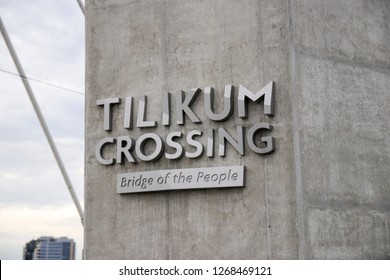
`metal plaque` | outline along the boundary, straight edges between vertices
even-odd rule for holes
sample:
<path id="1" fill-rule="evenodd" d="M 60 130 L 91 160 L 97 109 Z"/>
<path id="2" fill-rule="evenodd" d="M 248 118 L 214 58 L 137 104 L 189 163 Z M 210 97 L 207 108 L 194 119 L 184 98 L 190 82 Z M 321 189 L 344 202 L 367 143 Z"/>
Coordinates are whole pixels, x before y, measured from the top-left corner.
<path id="1" fill-rule="evenodd" d="M 160 170 L 117 174 L 117 193 L 123 194 L 126 193 L 133 193 L 159 191 L 171 190 L 190 189 L 218 188 L 233 187 L 244 187 L 245 185 L 244 166 L 228 166 L 224 167 L 216 167 L 200 168 L 180 169 Z"/>

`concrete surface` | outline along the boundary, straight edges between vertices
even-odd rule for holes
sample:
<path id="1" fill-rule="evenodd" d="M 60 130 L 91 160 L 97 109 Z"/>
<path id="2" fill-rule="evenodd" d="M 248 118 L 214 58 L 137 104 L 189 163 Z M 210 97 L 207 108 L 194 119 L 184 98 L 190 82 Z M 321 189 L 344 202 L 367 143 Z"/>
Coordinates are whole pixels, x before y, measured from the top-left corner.
<path id="1" fill-rule="evenodd" d="M 303 258 L 326 259 L 390 259 L 390 249 L 389 245 L 390 235 L 389 225 L 390 201 L 390 113 L 388 109 L 390 103 L 389 89 L 390 85 L 390 2 L 386 1 L 305 1 L 293 2 L 290 8 L 293 35 L 291 39 L 293 45 L 292 58 L 296 63 L 292 76 L 296 77 L 293 87 L 295 97 L 293 101 L 296 112 L 296 123 L 300 166 L 302 182 L 301 192 L 301 252 Z"/>
<path id="2" fill-rule="evenodd" d="M 168 0 L 120 1 L 86 0 L 86 93 L 85 258 L 90 259 L 353 259 L 384 259 L 390 257 L 390 109 L 390 51 L 390 4 L 386 1 L 306 1 L 210 0 L 196 1 Z M 169 132 L 224 127 L 234 134 L 236 124 L 247 126 L 259 122 L 272 123 L 276 146 L 275 153 L 261 156 L 250 152 L 246 143 L 247 154 L 241 157 L 230 146 L 226 157 L 172 160 L 161 159 L 157 162 L 103 166 L 95 160 L 95 144 L 103 137 L 125 135 L 137 138 L 144 133 L 153 131 L 165 137 Z M 217 96 L 222 97 L 225 84 L 234 84 L 236 97 L 239 83 L 253 91 L 259 90 L 271 80 L 275 81 L 275 117 L 267 117 L 262 112 L 262 105 L 250 104 L 248 121 L 237 118 L 237 103 L 235 99 L 235 117 L 221 123 L 205 121 L 200 125 L 186 120 L 185 127 L 173 124 L 169 127 L 161 126 L 161 95 L 166 92 L 214 86 Z M 120 173 L 162 169 L 239 165 L 246 166 L 246 187 L 242 189 L 193 190 L 122 195 L 116 194 L 116 175 Z M 136 99 L 141 95 L 148 95 L 148 119 L 160 121 L 156 129 L 149 128 L 126 130 L 122 126 L 124 104 L 113 109 L 113 131 L 103 131 L 103 113 L 95 101 L 103 98 L 132 96 Z M 198 97 L 192 108 L 203 119 L 203 99 Z"/>

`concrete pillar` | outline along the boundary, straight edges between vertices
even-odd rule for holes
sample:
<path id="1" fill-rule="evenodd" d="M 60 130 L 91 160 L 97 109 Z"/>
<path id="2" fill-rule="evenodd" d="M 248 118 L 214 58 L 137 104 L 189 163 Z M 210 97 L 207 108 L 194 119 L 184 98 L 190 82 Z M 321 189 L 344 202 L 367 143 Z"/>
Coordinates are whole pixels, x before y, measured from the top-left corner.
<path id="1" fill-rule="evenodd" d="M 390 250 L 390 176 L 389 113 L 390 97 L 389 6 L 386 1 L 309 1 L 210 0 L 198 1 L 169 0 L 119 1 L 86 0 L 86 93 L 85 258 L 90 259 L 287 259 L 310 258 L 388 258 Z M 96 146 L 103 138 L 127 136 L 136 140 L 147 133 L 159 134 L 164 141 L 169 133 L 177 131 L 186 135 L 193 130 L 203 131 L 199 139 L 206 149 L 208 129 L 215 130 L 214 157 L 208 157 L 206 152 L 198 158 L 167 159 L 163 157 L 157 161 L 103 165 L 96 159 Z M 245 187 L 117 194 L 117 174 L 145 171 L 215 167 L 245 166 Z M 248 118 L 239 118 L 238 93 L 240 84 L 255 93 L 274 80 L 275 116 L 264 115 L 264 102 L 248 102 Z M 204 111 L 205 87 L 213 87 L 215 94 L 215 112 L 222 112 L 225 85 L 234 85 L 233 115 L 225 121 L 216 122 L 209 119 Z M 272 136 L 275 140 L 275 152 L 264 155 L 256 154 L 247 143 L 247 131 L 258 122 L 273 125 L 273 130 L 261 136 Z M 185 113 L 185 125 L 177 124 L 176 92 L 182 90 L 187 93 L 194 88 L 202 89 L 190 108 L 202 123 L 193 122 Z M 223 128 L 234 138 L 238 136 L 237 126 L 243 126 L 245 138 L 245 155 L 241 155 L 227 142 L 225 157 L 218 156 L 218 129 Z M 104 131 L 104 105 L 98 106 L 96 101 L 108 98 L 121 98 L 121 104 L 111 104 L 112 128 Z M 157 127 L 137 128 L 138 104 L 145 94 L 147 103 L 145 121 L 157 121 Z M 171 125 L 165 127 L 162 122 L 163 95 L 171 93 Z M 126 97 L 133 97 L 133 128 L 127 129 L 123 124 L 126 108 Z M 115 145 L 105 145 L 103 157 L 107 159 L 116 155 Z M 194 151 L 183 136 L 181 142 L 187 152 Z M 155 147 L 147 144 L 145 148 L 149 154 Z M 254 144 L 261 145 L 257 136 Z"/>
<path id="2" fill-rule="evenodd" d="M 390 259 L 390 232 L 389 228 L 390 192 L 390 110 L 388 110 L 390 103 L 389 89 L 390 85 L 390 2 L 378 0 L 372 1 L 291 1 L 290 18 L 292 45 L 290 60 L 295 64 L 290 76 L 295 80 L 290 86 L 294 97 L 293 104 L 295 119 L 296 144 L 294 153 L 298 155 L 296 163 L 300 166 L 302 209 L 301 223 L 304 247 L 303 257 L 313 259 Z"/>

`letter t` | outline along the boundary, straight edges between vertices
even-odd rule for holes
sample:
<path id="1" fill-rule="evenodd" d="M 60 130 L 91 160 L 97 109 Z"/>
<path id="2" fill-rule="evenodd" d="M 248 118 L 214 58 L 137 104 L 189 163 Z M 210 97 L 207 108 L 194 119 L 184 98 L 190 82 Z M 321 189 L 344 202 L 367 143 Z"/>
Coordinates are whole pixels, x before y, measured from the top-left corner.
<path id="1" fill-rule="evenodd" d="M 111 104 L 116 104 L 121 102 L 121 99 L 119 98 L 108 98 L 106 99 L 101 99 L 96 101 L 96 105 L 101 106 L 103 106 L 104 112 L 104 130 L 109 131 L 113 130 L 112 129 L 112 117 Z"/>

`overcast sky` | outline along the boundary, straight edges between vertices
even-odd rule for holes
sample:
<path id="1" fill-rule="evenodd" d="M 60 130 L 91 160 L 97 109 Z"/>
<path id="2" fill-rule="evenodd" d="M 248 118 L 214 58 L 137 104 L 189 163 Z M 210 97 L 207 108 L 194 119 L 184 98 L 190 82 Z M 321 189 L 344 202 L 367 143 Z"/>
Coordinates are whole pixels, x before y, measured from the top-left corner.
<path id="1" fill-rule="evenodd" d="M 0 259 L 22 259 L 23 245 L 32 239 L 42 236 L 66 236 L 76 241 L 76 258 L 80 260 L 83 243 L 83 231 L 78 213 L 65 184 L 20 78 L 0 71 L 0 252 Z M 0 0 L 0 15 L 23 66 L 27 76 L 84 93 L 84 17 L 76 0 Z M 84 159 L 84 96 L 38 83 L 30 81 L 33 90 L 70 177 L 83 209 Z M 17 72 L 5 43 L 1 35 L 0 40 L 0 70 Z"/>

